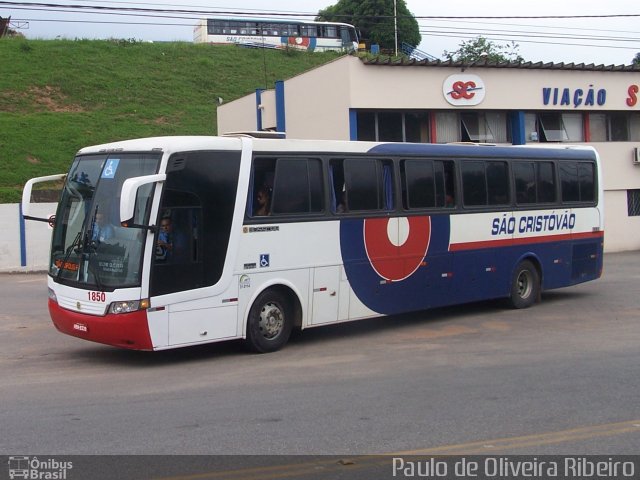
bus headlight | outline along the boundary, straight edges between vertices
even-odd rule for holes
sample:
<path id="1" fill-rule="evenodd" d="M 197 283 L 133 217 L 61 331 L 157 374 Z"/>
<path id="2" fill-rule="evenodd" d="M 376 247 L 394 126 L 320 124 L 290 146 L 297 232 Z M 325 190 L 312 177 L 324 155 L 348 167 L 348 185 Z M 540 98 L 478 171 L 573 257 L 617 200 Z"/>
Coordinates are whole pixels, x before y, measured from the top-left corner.
<path id="1" fill-rule="evenodd" d="M 57 297 L 53 289 L 52 288 L 48 288 L 48 295 L 49 299 L 56 303 L 58 303 L 57 301 Z"/>
<path id="2" fill-rule="evenodd" d="M 112 302 L 109 308 L 109 313 L 115 314 L 119 314 L 130 313 L 135 311 L 142 310 L 149 308 L 149 299 L 141 299 L 143 300 L 122 301 Z"/>

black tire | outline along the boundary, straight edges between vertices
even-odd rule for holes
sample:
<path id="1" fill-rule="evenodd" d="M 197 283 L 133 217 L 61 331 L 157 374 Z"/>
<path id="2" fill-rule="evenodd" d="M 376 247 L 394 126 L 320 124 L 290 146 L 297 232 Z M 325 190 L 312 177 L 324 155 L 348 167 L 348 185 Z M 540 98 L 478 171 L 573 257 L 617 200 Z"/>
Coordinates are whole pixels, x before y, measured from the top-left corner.
<path id="1" fill-rule="evenodd" d="M 257 297 L 250 310 L 247 322 L 246 344 L 251 351 L 262 353 L 272 352 L 280 349 L 286 344 L 291 334 L 293 323 L 293 310 L 290 298 L 286 295 L 276 290 L 266 290 Z"/>
<path id="2" fill-rule="evenodd" d="M 512 278 L 510 295 L 509 299 L 512 307 L 518 309 L 528 308 L 532 305 L 539 299 L 541 288 L 540 275 L 536 267 L 531 261 L 525 260 L 520 263 L 515 270 Z"/>

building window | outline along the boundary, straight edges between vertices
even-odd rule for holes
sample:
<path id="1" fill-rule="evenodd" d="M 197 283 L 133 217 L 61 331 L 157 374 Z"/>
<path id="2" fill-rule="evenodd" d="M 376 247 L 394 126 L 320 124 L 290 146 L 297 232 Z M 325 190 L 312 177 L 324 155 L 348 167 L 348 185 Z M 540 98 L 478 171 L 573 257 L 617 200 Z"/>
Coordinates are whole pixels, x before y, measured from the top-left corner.
<path id="1" fill-rule="evenodd" d="M 593 113 L 589 115 L 589 133 L 591 142 L 626 142 L 630 141 L 635 142 L 640 141 L 640 113 L 619 113 L 613 112 L 611 113 Z"/>
<path id="2" fill-rule="evenodd" d="M 378 112 L 377 117 L 378 121 L 377 136 L 377 141 L 402 142 L 403 140 L 403 114 L 400 112 L 395 112 L 391 111 L 389 112 Z"/>
<path id="3" fill-rule="evenodd" d="M 366 111 L 359 111 L 357 114 L 357 139 L 363 141 L 377 141 L 376 128 L 376 112 Z"/>
<path id="4" fill-rule="evenodd" d="M 608 132 L 608 118 L 607 114 L 601 113 L 593 114 L 589 114 L 589 129 L 590 141 L 595 142 L 603 142 L 607 141 L 609 137 Z"/>
<path id="5" fill-rule="evenodd" d="M 627 190 L 628 210 L 628 216 L 640 216 L 640 189 L 633 190 Z"/>
<path id="6" fill-rule="evenodd" d="M 446 111 L 435 112 L 432 117 L 428 111 L 403 111 L 382 110 L 378 111 L 357 111 L 357 140 L 426 143 L 434 142 L 441 143 L 449 143 L 463 141 L 481 143 L 508 143 L 510 139 L 508 116 L 506 112 L 486 112 L 468 111 L 464 112 Z M 431 117 L 434 123 L 435 138 L 432 138 L 432 130 Z"/>
<path id="7" fill-rule="evenodd" d="M 404 112 L 405 142 L 426 143 L 430 142 L 429 121 L 429 116 L 427 112 Z"/>
<path id="8" fill-rule="evenodd" d="M 629 131 L 628 118 L 626 114 L 622 113 L 616 114 L 610 114 L 610 123 L 609 128 L 611 141 L 629 141 Z"/>
<path id="9" fill-rule="evenodd" d="M 629 113 L 629 119 L 630 141 L 640 141 L 640 113 Z"/>
<path id="10" fill-rule="evenodd" d="M 590 141 L 596 142 L 613 141 L 640 141 L 640 113 L 620 113 L 612 112 L 610 113 L 593 113 L 589 115 L 589 125 Z"/>
<path id="11" fill-rule="evenodd" d="M 436 140 L 439 143 L 444 143 L 457 142 L 461 140 L 460 123 L 457 112 L 438 112 L 435 114 Z"/>
<path id="12" fill-rule="evenodd" d="M 530 113 L 525 115 L 525 127 L 528 141 L 535 142 L 584 142 L 584 134 L 583 117 L 581 113 L 540 112 L 542 113 Z"/>
<path id="13" fill-rule="evenodd" d="M 584 141 L 582 122 L 582 114 L 553 113 L 541 113 L 538 117 L 538 131 L 540 142 L 580 142 Z"/>
<path id="14" fill-rule="evenodd" d="M 508 142 L 506 114 L 500 112 L 466 112 L 460 114 L 462 141 L 468 141 L 480 143 L 504 143 Z"/>
<path id="15" fill-rule="evenodd" d="M 396 111 L 357 111 L 357 130 L 358 140 L 365 141 L 382 141 L 405 142 L 426 143 L 430 143 L 429 128 L 429 112 L 414 112 L 410 111 L 406 112 Z"/>

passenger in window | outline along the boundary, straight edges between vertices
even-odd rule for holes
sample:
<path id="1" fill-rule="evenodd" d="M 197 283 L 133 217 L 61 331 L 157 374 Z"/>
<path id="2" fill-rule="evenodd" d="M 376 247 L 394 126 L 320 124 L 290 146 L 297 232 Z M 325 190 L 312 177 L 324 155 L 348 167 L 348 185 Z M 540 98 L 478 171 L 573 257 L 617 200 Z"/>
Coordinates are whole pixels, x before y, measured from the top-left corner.
<path id="1" fill-rule="evenodd" d="M 342 192 L 340 192 L 336 207 L 336 213 L 344 213 L 348 211 L 347 205 L 346 192 L 344 189 Z"/>
<path id="2" fill-rule="evenodd" d="M 270 215 L 271 190 L 268 186 L 264 185 L 257 191 L 256 196 L 257 207 L 254 212 L 254 216 L 266 216 Z"/>
<path id="3" fill-rule="evenodd" d="M 455 207 L 455 202 L 454 197 L 450 194 L 446 194 L 445 197 L 445 206 L 446 208 L 450 208 Z"/>

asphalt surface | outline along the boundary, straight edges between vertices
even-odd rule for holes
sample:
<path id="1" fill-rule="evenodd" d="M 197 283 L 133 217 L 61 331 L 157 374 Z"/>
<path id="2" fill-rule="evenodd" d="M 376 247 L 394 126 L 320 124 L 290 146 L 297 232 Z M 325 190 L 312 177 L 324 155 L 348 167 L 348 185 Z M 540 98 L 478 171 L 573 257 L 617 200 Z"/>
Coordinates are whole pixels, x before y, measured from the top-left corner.
<path id="1" fill-rule="evenodd" d="M 542 294 L 542 302 L 527 310 L 512 310 L 495 301 L 307 330 L 278 352 L 265 355 L 248 354 L 239 341 L 157 353 L 123 351 L 62 335 L 53 328 L 48 315 L 45 274 L 1 274 L 0 283 L 0 454 L 11 455 L 268 455 L 336 455 L 340 458 L 373 454 L 418 455 L 596 455 L 638 454 L 640 447 L 640 251 L 605 256 L 605 275 L 598 281 Z M 165 464 L 175 478 L 192 470 Z"/>

